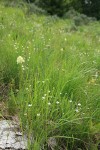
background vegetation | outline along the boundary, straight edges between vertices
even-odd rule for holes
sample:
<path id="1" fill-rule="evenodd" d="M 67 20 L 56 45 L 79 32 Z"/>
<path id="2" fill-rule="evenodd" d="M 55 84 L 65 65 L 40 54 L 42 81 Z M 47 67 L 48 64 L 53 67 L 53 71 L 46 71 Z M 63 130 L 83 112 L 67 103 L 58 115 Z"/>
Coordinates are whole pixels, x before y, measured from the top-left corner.
<path id="1" fill-rule="evenodd" d="M 55 15 L 52 16 L 48 15 L 44 15 L 45 11 L 34 6 L 34 10 L 32 14 L 29 5 L 21 1 L 17 3 L 13 2 L 8 3 L 3 1 L 0 4 L 0 84 L 8 87 L 8 99 L 6 100 L 0 96 L 0 102 L 5 102 L 8 113 L 11 117 L 16 115 L 19 117 L 20 125 L 23 133 L 27 134 L 28 140 L 28 149 L 31 150 L 69 150 L 97 150 L 100 140 L 100 121 L 100 83 L 100 22 L 92 20 L 86 16 L 77 12 L 73 9 L 69 11 L 61 18 Z M 3 107 L 0 111 L 0 115 L 3 119 L 4 117 Z M 23 61 L 17 62 L 20 55 Z M 0 89 L 3 93 L 2 89 Z"/>
<path id="2" fill-rule="evenodd" d="M 76 10 L 87 15 L 87 16 L 96 17 L 98 19 L 100 19 L 100 0 L 46 0 L 48 1 L 42 0 L 25 0 L 29 3 L 32 2 L 46 10 L 48 13 L 52 14 L 56 14 L 60 16 L 62 16 L 72 7 Z"/>

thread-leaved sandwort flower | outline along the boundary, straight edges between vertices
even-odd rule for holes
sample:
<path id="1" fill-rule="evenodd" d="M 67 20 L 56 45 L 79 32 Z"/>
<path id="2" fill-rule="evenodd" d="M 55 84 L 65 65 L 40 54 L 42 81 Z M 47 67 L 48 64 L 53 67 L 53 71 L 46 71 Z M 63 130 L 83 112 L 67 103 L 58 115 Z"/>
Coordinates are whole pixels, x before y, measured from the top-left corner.
<path id="1" fill-rule="evenodd" d="M 59 104 L 59 101 L 56 101 L 56 104 Z"/>
<path id="2" fill-rule="evenodd" d="M 78 106 L 81 106 L 81 103 L 78 103 Z"/>
<path id="3" fill-rule="evenodd" d="M 38 118 L 40 115 L 40 113 L 38 113 L 37 116 Z"/>
<path id="4" fill-rule="evenodd" d="M 32 107 L 32 104 L 28 104 L 28 107 Z"/>

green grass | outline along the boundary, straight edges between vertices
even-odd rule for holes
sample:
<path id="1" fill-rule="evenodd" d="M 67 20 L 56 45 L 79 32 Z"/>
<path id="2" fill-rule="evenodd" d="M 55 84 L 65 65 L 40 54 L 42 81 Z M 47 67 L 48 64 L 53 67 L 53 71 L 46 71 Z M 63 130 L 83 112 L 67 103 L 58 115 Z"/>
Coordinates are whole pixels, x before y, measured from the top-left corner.
<path id="1" fill-rule="evenodd" d="M 34 14 L 30 16 L 25 15 L 22 10 L 18 8 L 6 7 L 0 4 L 0 79 L 1 83 L 8 84 L 11 90 L 9 94 L 8 107 L 9 112 L 11 115 L 18 114 L 23 132 L 28 133 L 28 137 L 35 137 L 30 143 L 29 139 L 29 150 L 40 150 L 40 148 L 46 150 L 53 149 L 53 144 L 56 139 L 55 150 L 78 150 L 79 148 L 83 150 L 97 150 L 97 145 L 99 141 L 94 142 L 94 137 L 99 133 L 100 121 L 99 123 L 100 117 L 99 118 L 100 110 L 100 47 L 100 22 L 95 22 L 91 23 L 87 26 L 80 26 L 77 31 L 69 31 L 73 25 L 73 21 L 71 20 L 54 19 L 53 17 Z M 17 59 L 21 55 L 25 61 L 23 64 L 17 64 Z M 55 140 L 52 142 L 50 141 L 50 137 Z"/>

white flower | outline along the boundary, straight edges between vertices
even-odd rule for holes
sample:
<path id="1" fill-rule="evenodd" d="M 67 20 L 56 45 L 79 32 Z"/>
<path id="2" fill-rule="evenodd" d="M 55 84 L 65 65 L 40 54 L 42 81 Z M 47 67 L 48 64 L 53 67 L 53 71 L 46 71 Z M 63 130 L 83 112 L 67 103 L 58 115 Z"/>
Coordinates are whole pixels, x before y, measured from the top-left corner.
<path id="1" fill-rule="evenodd" d="M 65 49 L 61 48 L 61 52 L 62 51 Z"/>
<path id="2" fill-rule="evenodd" d="M 48 105 L 51 105 L 50 101 L 49 103 L 48 101 Z"/>
<path id="3" fill-rule="evenodd" d="M 42 100 L 45 100 L 45 97 L 43 95 Z"/>
<path id="4" fill-rule="evenodd" d="M 40 114 L 40 113 L 38 113 L 37 115 L 39 118 Z"/>
<path id="5" fill-rule="evenodd" d="M 18 56 L 20 57 L 17 57 L 17 64 L 21 64 L 25 62 L 24 58 L 22 56 Z"/>
<path id="6" fill-rule="evenodd" d="M 77 107 L 75 111 L 78 113 L 79 111 Z"/>
<path id="7" fill-rule="evenodd" d="M 28 104 L 28 107 L 32 107 L 32 104 Z"/>
<path id="8" fill-rule="evenodd" d="M 65 40 L 66 41 L 67 41 L 66 37 Z"/>
<path id="9" fill-rule="evenodd" d="M 27 91 L 30 89 L 26 88 Z"/>
<path id="10" fill-rule="evenodd" d="M 78 102 L 78 106 L 81 106 L 80 102 L 79 104 Z"/>
<path id="11" fill-rule="evenodd" d="M 69 100 L 70 103 L 72 103 L 72 100 Z"/>
<path id="12" fill-rule="evenodd" d="M 27 116 L 27 113 L 25 113 L 24 116 Z"/>
<path id="13" fill-rule="evenodd" d="M 59 101 L 56 101 L 56 104 L 59 104 Z"/>

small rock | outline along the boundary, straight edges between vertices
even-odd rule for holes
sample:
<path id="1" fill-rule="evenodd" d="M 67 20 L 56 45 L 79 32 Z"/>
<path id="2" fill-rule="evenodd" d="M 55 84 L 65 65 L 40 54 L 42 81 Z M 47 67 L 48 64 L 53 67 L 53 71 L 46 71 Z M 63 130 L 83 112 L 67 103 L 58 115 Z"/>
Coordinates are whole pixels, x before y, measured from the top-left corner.
<path id="1" fill-rule="evenodd" d="M 19 128 L 17 124 L 12 121 L 8 120 L 1 120 L 0 123 L 0 150 L 6 150 L 4 149 L 8 150 L 6 149 L 13 150 L 26 150 L 27 148 L 27 138 L 24 136 L 23 135 L 21 132 L 17 132 L 18 127 Z"/>

